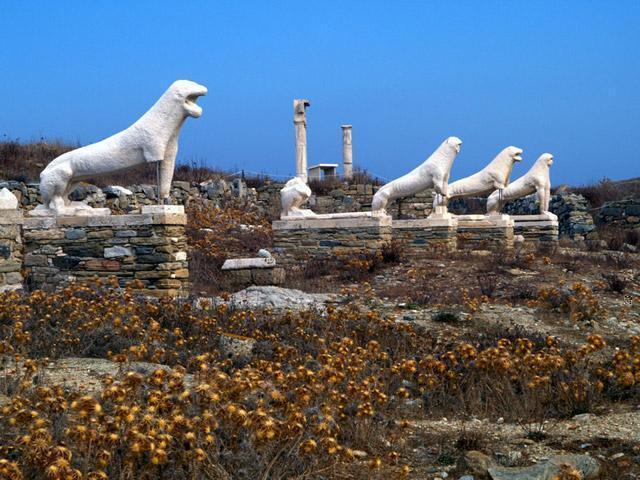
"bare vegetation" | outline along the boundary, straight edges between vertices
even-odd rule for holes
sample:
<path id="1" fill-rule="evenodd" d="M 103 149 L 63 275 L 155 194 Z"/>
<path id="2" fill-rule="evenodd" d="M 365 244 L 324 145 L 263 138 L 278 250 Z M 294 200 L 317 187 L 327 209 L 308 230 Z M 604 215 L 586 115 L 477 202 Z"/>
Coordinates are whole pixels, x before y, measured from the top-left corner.
<path id="1" fill-rule="evenodd" d="M 583 195 L 588 201 L 590 205 L 594 208 L 602 206 L 606 202 L 621 200 L 627 198 L 636 198 L 640 197 L 640 179 L 633 179 L 622 181 L 613 181 L 605 177 L 597 183 L 575 187 L 571 187 L 572 192 Z"/>

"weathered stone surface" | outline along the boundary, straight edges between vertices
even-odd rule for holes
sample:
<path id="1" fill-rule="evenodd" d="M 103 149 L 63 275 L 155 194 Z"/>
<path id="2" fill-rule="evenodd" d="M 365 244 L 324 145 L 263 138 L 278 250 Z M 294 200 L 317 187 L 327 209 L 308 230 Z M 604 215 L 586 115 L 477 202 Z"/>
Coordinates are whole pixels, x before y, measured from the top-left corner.
<path id="1" fill-rule="evenodd" d="M 24 265 L 28 267 L 31 266 L 48 266 L 48 257 L 45 255 L 27 254 L 24 258 Z"/>
<path id="2" fill-rule="evenodd" d="M 19 272 L 6 272 L 4 275 L 4 279 L 6 284 L 21 284 L 23 279 L 21 273 Z"/>
<path id="3" fill-rule="evenodd" d="M 363 216 L 350 218 L 314 218 L 273 221 L 274 251 L 278 264 L 287 265 L 300 265 L 301 261 L 315 257 L 332 255 L 338 251 L 343 253 L 365 251 L 376 251 L 392 240 L 391 218 L 387 216 Z"/>
<path id="4" fill-rule="evenodd" d="M 10 190 L 4 187 L 0 191 L 0 210 L 16 210 L 18 207 L 18 199 Z"/>
<path id="5" fill-rule="evenodd" d="M 258 269 L 263 268 L 274 268 L 276 264 L 275 259 L 271 258 L 257 257 L 255 258 L 249 258 L 229 259 L 225 260 L 225 261 L 221 268 L 223 270 Z"/>
<path id="6" fill-rule="evenodd" d="M 67 255 L 63 255 L 61 256 L 57 256 L 53 257 L 52 261 L 53 265 L 63 270 L 72 270 L 79 265 L 82 260 L 81 258 Z"/>
<path id="7" fill-rule="evenodd" d="M 74 222 L 68 222 L 66 217 L 57 217 L 55 226 L 37 219 L 30 219 L 25 238 L 25 265 L 28 284 L 36 288 L 62 285 L 70 281 L 93 282 L 96 276 L 105 279 L 116 275 L 119 285 L 124 285 L 136 278 L 142 280 L 144 291 L 153 290 L 155 296 L 172 295 L 187 291 L 189 273 L 186 255 L 177 255 L 183 261 L 175 261 L 176 253 L 186 251 L 185 227 L 174 225 L 154 224 L 151 216 L 135 215 L 112 215 L 108 220 L 85 217 L 82 222 L 75 222 L 80 217 L 74 217 Z M 20 269 L 20 261 L 4 265 L 7 270 Z M 146 245 L 137 245 L 136 241 L 143 241 Z M 167 236 L 170 228 L 171 236 Z"/>
<path id="8" fill-rule="evenodd" d="M 69 229 L 65 230 L 65 238 L 69 240 L 77 240 L 86 238 L 86 229 L 76 228 L 74 229 Z"/>
<path id="9" fill-rule="evenodd" d="M 592 480 L 598 478 L 600 471 L 600 466 L 598 461 L 587 455 L 562 455 L 551 458 L 547 461 L 528 467 L 491 467 L 487 470 L 493 480 L 555 480 L 560 473 L 562 466 L 565 465 L 580 472 L 581 480 Z"/>
<path id="10" fill-rule="evenodd" d="M 131 247 L 115 246 L 114 247 L 104 248 L 104 257 L 107 258 L 123 257 L 132 256 L 133 252 Z"/>
<path id="11" fill-rule="evenodd" d="M 230 359 L 235 363 L 244 365 L 250 362 L 253 354 L 253 349 L 256 342 L 254 339 L 231 334 L 223 334 L 220 336 L 219 345 L 220 349 L 223 356 Z"/>
<path id="12" fill-rule="evenodd" d="M 322 294 L 311 294 L 300 291 L 301 290 L 288 289 L 272 286 L 253 286 L 236 293 L 232 295 L 228 302 L 228 306 L 233 309 L 244 310 L 263 309 L 296 310 L 300 310 L 312 308 L 323 308 L 326 303 L 331 301 L 336 298 L 332 295 Z"/>

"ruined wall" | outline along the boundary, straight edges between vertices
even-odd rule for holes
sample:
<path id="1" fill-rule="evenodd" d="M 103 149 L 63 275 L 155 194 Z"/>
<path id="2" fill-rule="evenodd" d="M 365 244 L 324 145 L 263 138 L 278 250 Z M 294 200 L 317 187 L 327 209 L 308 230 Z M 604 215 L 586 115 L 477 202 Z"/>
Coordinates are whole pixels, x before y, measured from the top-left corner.
<path id="1" fill-rule="evenodd" d="M 11 290 L 15 290 L 21 288 L 23 280 L 21 271 L 22 269 L 22 242 L 21 227 L 23 220 L 22 212 L 18 210 L 0 210 L 0 292 Z"/>
<path id="2" fill-rule="evenodd" d="M 237 201 L 250 206 L 272 219 L 279 218 L 280 202 L 279 192 L 285 183 L 275 182 L 267 182 L 255 188 L 250 188 L 240 179 L 229 180 L 217 179 L 199 184 L 181 181 L 172 182 L 171 196 L 172 204 L 185 205 L 195 199 L 219 206 L 231 201 Z M 107 207 L 120 214 L 133 212 L 144 205 L 152 205 L 157 203 L 154 185 L 133 185 L 124 187 L 110 187 L 100 188 L 89 184 L 79 186 L 69 197 L 75 201 L 85 201 L 92 207 Z M 309 202 L 310 208 L 317 213 L 333 213 L 370 210 L 373 195 L 378 187 L 370 184 L 364 185 L 345 185 L 322 195 L 312 195 Z M 389 213 L 394 218 L 424 218 L 430 214 L 433 201 L 432 191 L 426 191 L 390 204 Z M 31 210 L 41 201 L 38 184 L 27 184 L 15 181 L 2 181 L 0 188 L 6 187 L 16 195 L 22 209 Z"/>
<path id="3" fill-rule="evenodd" d="M 591 216 L 589 204 L 585 198 L 581 195 L 565 192 L 552 195 L 549 208 L 551 212 L 558 216 L 559 228 L 559 232 L 560 236 L 568 236 L 575 239 L 586 238 L 591 237 L 596 227 Z M 530 195 L 507 203 L 502 212 L 512 215 L 534 215 L 538 213 L 539 209 L 538 203 L 535 195 Z"/>
<path id="4" fill-rule="evenodd" d="M 24 219 L 23 232 L 25 280 L 27 287 L 51 289 L 73 282 L 93 282 L 96 277 L 106 280 L 115 276 L 121 286 L 137 281 L 136 292 L 144 294 L 158 296 L 174 296 L 187 292 L 189 275 L 187 259 L 187 241 L 185 233 L 186 214 L 169 214 L 144 213 L 140 214 L 82 217 L 33 217 Z"/>
<path id="5" fill-rule="evenodd" d="M 631 198 L 619 201 L 605 203 L 601 208 L 597 210 L 596 217 L 596 222 L 599 224 L 613 225 L 625 229 L 640 230 L 640 198 Z"/>

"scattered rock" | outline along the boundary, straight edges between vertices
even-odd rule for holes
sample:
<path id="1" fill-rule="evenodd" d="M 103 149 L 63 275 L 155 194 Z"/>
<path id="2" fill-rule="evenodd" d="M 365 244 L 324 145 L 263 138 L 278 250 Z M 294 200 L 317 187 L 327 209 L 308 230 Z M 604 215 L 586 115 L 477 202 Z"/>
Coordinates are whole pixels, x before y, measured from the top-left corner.
<path id="1" fill-rule="evenodd" d="M 272 286 L 253 286 L 232 295 L 227 305 L 232 309 L 249 310 L 262 310 L 266 309 L 283 310 L 299 310 L 324 308 L 325 304 L 335 300 L 335 296 L 326 294 L 312 294 L 303 292 L 303 291 Z"/>
<path id="2" fill-rule="evenodd" d="M 245 365 L 250 362 L 253 354 L 253 348 L 257 341 L 251 338 L 232 334 L 222 334 L 220 337 L 219 344 L 222 354 L 228 358 L 232 359 L 236 364 Z"/>
<path id="3" fill-rule="evenodd" d="M 583 414 L 575 415 L 572 419 L 572 420 L 580 422 L 585 422 L 593 420 L 594 416 L 594 415 L 589 413 L 585 413 Z"/>
<path id="4" fill-rule="evenodd" d="M 487 455 L 481 452 L 472 450 L 465 453 L 459 462 L 458 469 L 480 479 L 490 478 L 487 475 L 489 469 L 493 464 L 493 460 Z"/>
<path id="5" fill-rule="evenodd" d="M 121 195 L 127 195 L 125 196 L 133 195 L 132 191 L 124 187 L 120 186 L 109 186 L 102 189 L 102 191 L 107 199 L 112 198 L 117 198 Z"/>
<path id="6" fill-rule="evenodd" d="M 600 471 L 600 466 L 598 461 L 587 455 L 560 455 L 552 458 L 544 462 L 528 467 L 499 467 L 495 466 L 488 469 L 491 479 L 496 480 L 554 480 L 561 471 L 563 466 L 576 470 L 580 472 L 582 480 L 596 479 Z"/>
<path id="7" fill-rule="evenodd" d="M 159 368 L 170 372 L 171 368 L 165 365 L 145 362 L 134 362 L 123 364 L 104 359 L 92 358 L 72 357 L 57 360 L 52 362 L 45 367 L 42 375 L 38 375 L 39 383 L 47 385 L 58 384 L 71 391 L 75 391 L 91 395 L 98 393 L 102 390 L 102 378 L 107 375 L 115 375 L 123 371 L 135 371 L 144 375 L 148 375 Z M 185 383 L 192 383 L 192 375 L 185 375 Z"/>

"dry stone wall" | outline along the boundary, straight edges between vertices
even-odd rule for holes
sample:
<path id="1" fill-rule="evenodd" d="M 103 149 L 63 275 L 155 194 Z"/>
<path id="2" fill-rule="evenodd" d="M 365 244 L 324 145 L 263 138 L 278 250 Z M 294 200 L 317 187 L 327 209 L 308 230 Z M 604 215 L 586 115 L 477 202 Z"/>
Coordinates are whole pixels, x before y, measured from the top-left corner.
<path id="1" fill-rule="evenodd" d="M 328 219 L 314 219 L 277 221 L 273 222 L 273 250 L 278 264 L 286 266 L 305 266 L 308 260 L 313 258 L 317 259 L 341 254 L 346 255 L 363 251 L 376 252 L 392 240 L 391 217 L 369 217 L 367 218 Z"/>
<path id="2" fill-rule="evenodd" d="M 268 182 L 251 189 L 240 179 L 229 180 L 217 179 L 201 183 L 193 183 L 182 181 L 173 181 L 170 195 L 172 204 L 187 206 L 194 199 L 217 206 L 221 206 L 230 202 L 238 201 L 251 206 L 272 219 L 278 218 L 280 213 L 280 199 L 279 192 L 285 183 Z M 108 207 L 115 213 L 130 213 L 145 205 L 157 204 L 156 187 L 152 185 L 134 185 L 123 187 L 110 187 L 100 188 L 89 184 L 79 186 L 69 197 L 75 201 L 83 201 L 93 207 Z M 311 209 L 317 213 L 332 213 L 370 211 L 372 196 L 378 187 L 370 184 L 345 185 L 341 188 L 337 188 L 325 194 L 311 196 L 309 203 Z M 389 213 L 394 218 L 425 218 L 431 213 L 433 198 L 431 191 L 426 191 L 390 204 Z M 0 181 L 0 189 L 6 187 L 15 194 L 22 209 L 31 210 L 41 202 L 38 183 L 28 184 L 15 181 Z"/>
<path id="3" fill-rule="evenodd" d="M 395 220 L 392 225 L 393 233 L 393 240 L 398 243 L 404 256 L 411 258 L 418 258 L 426 252 L 451 252 L 456 250 L 457 246 L 457 225 L 435 226 L 426 219 L 412 219 L 404 220 Z"/>
<path id="4" fill-rule="evenodd" d="M 0 210 L 0 292 L 22 288 L 23 279 L 21 271 L 22 269 L 22 242 L 21 227 L 23 220 L 22 212 L 17 210 Z"/>
<path id="5" fill-rule="evenodd" d="M 589 238 L 595 234 L 595 225 L 592 217 L 590 213 L 590 207 L 586 199 L 581 195 L 566 192 L 552 195 L 550 202 L 550 211 L 558 216 L 559 228 L 559 236 L 567 236 L 574 239 L 584 239 Z M 535 194 L 529 196 L 513 201 L 507 203 L 503 209 L 503 212 L 510 215 L 534 215 L 538 214 L 539 208 Z"/>
<path id="6" fill-rule="evenodd" d="M 599 224 L 613 225 L 620 228 L 635 230 L 640 230 L 640 198 L 632 198 L 614 202 L 606 202 L 597 212 L 595 221 Z"/>
<path id="7" fill-rule="evenodd" d="M 187 259 L 187 242 L 185 232 L 186 214 L 140 214 L 82 217 L 61 217 L 25 218 L 23 226 L 25 282 L 29 288 L 54 288 L 72 282 L 91 282 L 97 277 L 105 280 L 115 276 L 121 286 L 137 281 L 136 292 L 156 296 L 174 296 L 187 292 L 189 275 Z"/>

